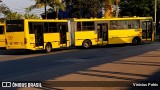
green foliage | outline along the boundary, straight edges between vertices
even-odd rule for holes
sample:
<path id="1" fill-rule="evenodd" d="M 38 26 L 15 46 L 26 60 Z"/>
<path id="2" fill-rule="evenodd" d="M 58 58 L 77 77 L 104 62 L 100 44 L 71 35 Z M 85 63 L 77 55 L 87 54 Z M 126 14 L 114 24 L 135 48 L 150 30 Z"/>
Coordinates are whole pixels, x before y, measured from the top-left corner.
<path id="1" fill-rule="evenodd" d="M 11 12 L 6 15 L 6 19 L 9 20 L 22 19 L 39 19 L 39 17 L 33 14 L 29 14 L 27 13 L 23 15 L 16 12 Z"/>
<path id="2" fill-rule="evenodd" d="M 119 7 L 120 5 L 120 15 L 123 16 L 153 16 L 154 14 L 154 0 L 121 0 Z"/>
<path id="3" fill-rule="evenodd" d="M 23 16 L 23 18 L 28 19 L 39 19 L 41 17 L 35 16 L 37 15 L 25 13 Z"/>
<path id="4" fill-rule="evenodd" d="M 158 1 L 157 4 L 157 18 L 160 19 L 160 0 L 156 0 Z"/>
<path id="5" fill-rule="evenodd" d="M 6 17 L 7 21 L 8 20 L 21 19 L 24 17 L 22 15 L 17 13 L 18 12 L 11 12 L 7 14 Z"/>
<path id="6" fill-rule="evenodd" d="M 1 3 L 0 4 L 0 14 L 4 14 L 5 15 L 9 13 L 10 11 L 10 10 L 5 4 Z"/>
<path id="7" fill-rule="evenodd" d="M 26 8 L 26 12 L 29 12 L 34 9 L 39 8 L 45 7 L 48 6 L 55 11 L 60 9 L 65 10 L 65 3 L 63 2 L 60 1 L 62 0 L 35 0 L 36 3 L 35 4 L 30 6 L 31 7 Z"/>
<path id="8" fill-rule="evenodd" d="M 4 18 L 0 18 L 0 23 L 4 23 L 6 19 Z"/>
<path id="9" fill-rule="evenodd" d="M 104 4 L 104 1 L 106 0 L 71 0 L 73 1 L 69 0 L 66 0 L 66 4 L 68 8 L 70 6 L 68 5 L 73 5 L 73 8 L 70 13 L 71 17 L 78 18 L 82 18 L 93 17 L 97 17 L 98 15 L 101 11 Z"/>

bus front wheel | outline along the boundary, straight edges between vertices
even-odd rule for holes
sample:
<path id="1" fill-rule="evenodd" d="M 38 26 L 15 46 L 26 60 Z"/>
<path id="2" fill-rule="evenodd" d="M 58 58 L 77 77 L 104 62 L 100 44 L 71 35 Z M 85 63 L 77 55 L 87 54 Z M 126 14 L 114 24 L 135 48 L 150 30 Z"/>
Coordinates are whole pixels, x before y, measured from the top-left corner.
<path id="1" fill-rule="evenodd" d="M 82 47 L 88 49 L 86 48 L 90 48 L 92 46 L 92 42 L 89 40 L 84 40 L 82 44 Z"/>
<path id="2" fill-rule="evenodd" d="M 46 54 L 47 53 L 48 53 L 52 51 L 52 47 L 51 43 L 47 43 L 45 47 Z"/>

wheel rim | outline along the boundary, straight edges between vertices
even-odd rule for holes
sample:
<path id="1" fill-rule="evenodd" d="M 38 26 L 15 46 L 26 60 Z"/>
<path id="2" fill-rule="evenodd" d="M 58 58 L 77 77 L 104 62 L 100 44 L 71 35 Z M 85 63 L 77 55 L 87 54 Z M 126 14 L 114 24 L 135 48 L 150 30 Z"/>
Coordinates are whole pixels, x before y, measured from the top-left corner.
<path id="1" fill-rule="evenodd" d="M 89 47 L 89 43 L 85 42 L 87 43 L 84 43 L 84 47 L 87 48 Z"/>
<path id="2" fill-rule="evenodd" d="M 135 39 L 133 40 L 133 44 L 137 44 L 138 41 Z"/>
<path id="3" fill-rule="evenodd" d="M 49 51 L 50 53 L 51 49 L 50 44 L 49 46 L 48 44 L 46 48 L 48 53 Z"/>

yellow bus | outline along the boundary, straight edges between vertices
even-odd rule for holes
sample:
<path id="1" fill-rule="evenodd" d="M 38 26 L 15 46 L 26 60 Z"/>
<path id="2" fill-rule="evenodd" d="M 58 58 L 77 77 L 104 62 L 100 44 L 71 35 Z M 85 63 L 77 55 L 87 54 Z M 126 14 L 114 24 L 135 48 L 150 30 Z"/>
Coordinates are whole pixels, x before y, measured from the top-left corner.
<path id="1" fill-rule="evenodd" d="M 9 49 L 18 49 L 39 50 L 46 50 L 46 52 L 51 52 L 52 49 L 57 48 L 73 46 L 81 46 L 85 48 L 88 48 L 94 45 L 101 45 L 114 44 L 133 43 L 131 44 L 135 45 L 139 44 L 142 41 L 153 41 L 154 39 L 154 32 L 152 24 L 152 18 L 150 17 L 130 17 L 126 18 L 108 18 L 86 19 L 80 19 L 62 20 L 46 19 L 34 19 L 12 20 L 7 20 L 6 23 L 6 28 L 5 32 L 6 38 L 6 48 Z"/>
<path id="2" fill-rule="evenodd" d="M 6 39 L 7 46 L 6 44 L 6 49 L 20 49 L 37 50 L 41 50 L 45 49 L 47 53 L 48 52 L 51 52 L 51 49 L 56 48 L 65 47 L 69 47 L 70 45 L 70 40 L 71 42 L 69 35 L 69 29 L 70 27 L 69 20 L 59 20 L 49 19 L 45 20 L 41 19 L 24 19 L 22 20 L 7 20 L 6 23 Z"/>
<path id="3" fill-rule="evenodd" d="M 147 40 L 153 41 L 154 39 L 154 31 L 152 25 L 152 17 L 127 17 L 125 18 L 104 18 L 86 19 L 75 19 L 71 20 L 74 22 L 71 22 L 72 28 L 74 32 L 72 37 L 74 37 L 73 41 L 75 46 L 83 46 L 84 48 L 88 48 L 93 45 L 101 45 L 114 44 L 118 44 L 131 43 L 134 45 L 138 44 L 142 41 L 149 41 Z"/>
<path id="4" fill-rule="evenodd" d="M 4 23 L 0 23 L 0 48 L 5 48 L 6 47 L 5 44 L 5 32 L 4 34 L 5 30 L 4 32 L 5 26 L 5 24 Z"/>

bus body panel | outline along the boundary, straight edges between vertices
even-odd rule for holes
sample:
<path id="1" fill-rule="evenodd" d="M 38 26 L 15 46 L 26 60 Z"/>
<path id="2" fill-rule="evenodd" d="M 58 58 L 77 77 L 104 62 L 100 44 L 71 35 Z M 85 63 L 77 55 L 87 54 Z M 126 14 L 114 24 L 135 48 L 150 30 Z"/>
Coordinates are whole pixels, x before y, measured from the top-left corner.
<path id="1" fill-rule="evenodd" d="M 82 46 L 83 41 L 87 39 L 91 40 L 92 44 L 93 45 L 97 45 L 97 34 L 95 34 L 95 31 L 76 31 L 75 34 L 75 46 Z"/>
<path id="2" fill-rule="evenodd" d="M 70 42 L 70 38 L 69 34 L 70 36 L 69 32 L 66 33 L 67 37 L 67 46 L 65 47 L 67 47 L 71 46 Z"/>
<path id="3" fill-rule="evenodd" d="M 4 48 L 6 46 L 5 41 L 5 34 L 0 34 L 0 48 Z"/>
<path id="4" fill-rule="evenodd" d="M 35 35 L 33 34 L 29 34 L 27 41 L 28 41 L 27 45 L 27 49 L 33 50 L 37 49 L 35 47 Z"/>
<path id="5" fill-rule="evenodd" d="M 44 47 L 48 41 L 49 42 L 52 44 L 52 48 L 59 48 L 60 46 L 60 37 L 59 33 L 45 33 L 44 36 L 44 44 L 45 42 Z"/>
<path id="6" fill-rule="evenodd" d="M 5 26 L 5 24 L 0 24 L 0 48 L 5 48 L 6 47 L 5 40 L 5 32 L 4 34 L 5 30 L 4 32 Z"/>
<path id="7" fill-rule="evenodd" d="M 29 42 L 30 42 L 28 46 L 27 44 L 27 49 L 35 50 L 39 48 L 40 49 L 41 48 L 45 49 L 46 43 L 48 42 L 52 44 L 52 48 L 59 48 L 64 45 L 60 44 L 60 34 L 58 33 L 45 33 L 43 34 L 44 36 L 44 47 L 39 46 L 41 47 L 35 47 L 35 35 L 33 34 L 29 34 Z M 68 32 L 67 35 L 67 47 L 69 47 L 69 41 Z"/>
<path id="8" fill-rule="evenodd" d="M 7 47 L 5 48 L 10 49 L 25 49 L 26 47 L 25 42 L 24 44 L 24 40 L 25 36 L 24 38 L 24 32 L 11 32 L 13 33 L 8 33 L 6 34 L 7 42 Z"/>
<path id="9" fill-rule="evenodd" d="M 128 43 L 132 43 L 133 38 L 136 37 L 140 37 L 141 39 L 142 35 L 142 32 L 141 34 L 142 30 L 140 29 L 132 29 L 128 30 L 109 30 L 109 40 L 108 44 L 119 44 Z"/>

